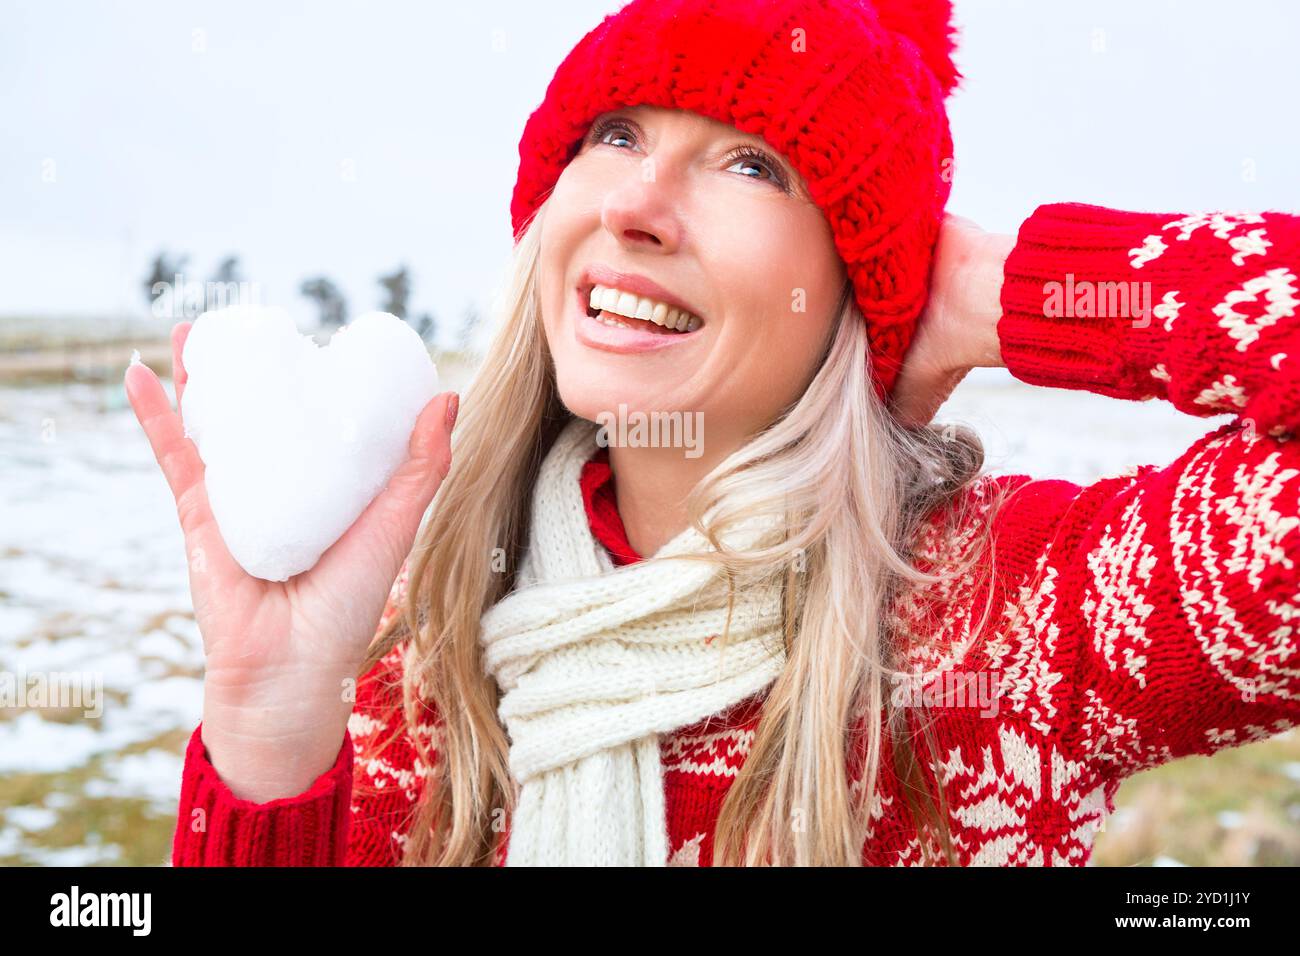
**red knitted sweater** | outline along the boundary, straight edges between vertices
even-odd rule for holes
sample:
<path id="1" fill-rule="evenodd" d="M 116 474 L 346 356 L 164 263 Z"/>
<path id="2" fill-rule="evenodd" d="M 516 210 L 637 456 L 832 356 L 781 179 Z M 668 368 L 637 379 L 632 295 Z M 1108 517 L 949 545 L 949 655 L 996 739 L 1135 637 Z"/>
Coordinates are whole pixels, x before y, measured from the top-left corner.
<path id="1" fill-rule="evenodd" d="M 1080 204 L 1049 204 L 1025 221 L 1005 267 L 999 335 L 1004 363 L 1020 381 L 1134 400 L 1160 398 L 1191 415 L 1234 414 L 1167 466 L 1144 465 L 1086 486 L 1023 476 L 982 476 L 963 493 L 967 507 L 960 534 L 942 535 L 937 516 L 919 540 L 917 564 L 931 570 L 977 546 L 991 520 L 994 576 L 973 574 L 943 587 L 946 603 L 916 592 L 893 608 L 911 664 L 987 681 L 997 694 L 992 708 L 959 694 L 927 700 L 939 760 L 922 764 L 929 783 L 943 786 L 959 860 L 974 865 L 1083 865 L 1123 777 L 1185 755 L 1209 753 L 1283 732 L 1300 722 L 1300 439 L 1300 262 L 1300 219 L 1282 213 L 1193 215 L 1133 213 Z M 411 733 L 438 742 L 437 713 L 412 730 L 393 714 L 402 662 L 396 649 L 363 682 L 337 763 L 299 796 L 257 805 L 235 798 L 210 766 L 197 728 L 188 744 L 173 855 L 174 865 L 391 865 L 397 862 L 426 770 L 415 760 Z M 765 695 L 661 738 L 672 863 L 708 865 L 719 806 L 749 751 Z M 870 866 L 921 863 L 920 843 L 892 767 L 887 744 L 862 860 Z M 593 531 L 620 564 L 638 560 L 619 522 L 607 458 L 599 454 L 583 471 L 582 483 Z M 1118 295 L 1145 291 L 1153 308 L 1134 316 Z M 405 570 L 395 583 L 381 625 L 395 613 L 406 585 Z M 997 491 L 1014 491 L 1003 507 L 990 508 Z M 990 587 L 990 614 L 979 626 Z"/>

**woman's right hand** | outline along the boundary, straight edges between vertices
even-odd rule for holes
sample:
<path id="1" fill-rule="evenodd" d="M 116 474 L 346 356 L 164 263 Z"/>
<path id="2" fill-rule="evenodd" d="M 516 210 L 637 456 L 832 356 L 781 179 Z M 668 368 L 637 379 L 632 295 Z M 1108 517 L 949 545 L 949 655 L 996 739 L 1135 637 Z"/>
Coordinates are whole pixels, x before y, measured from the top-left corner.
<path id="1" fill-rule="evenodd" d="M 204 465 L 193 442 L 185 436 L 181 415 L 186 376 L 181 353 L 192 322 L 183 322 L 172 328 L 173 375 L 178 411 L 174 411 L 159 379 L 146 365 L 132 364 L 125 374 L 126 393 L 174 496 L 188 556 L 191 596 L 206 655 L 202 739 L 214 768 L 237 797 L 259 803 L 300 793 L 332 765 L 343 742 L 357 676 L 396 577 L 412 547 L 424 513 L 449 470 L 456 395 L 449 391 L 432 398 L 419 415 L 410 439 L 408 457 L 358 519 L 310 570 L 277 584 L 251 576 L 230 556 L 211 512 L 204 482 Z"/>

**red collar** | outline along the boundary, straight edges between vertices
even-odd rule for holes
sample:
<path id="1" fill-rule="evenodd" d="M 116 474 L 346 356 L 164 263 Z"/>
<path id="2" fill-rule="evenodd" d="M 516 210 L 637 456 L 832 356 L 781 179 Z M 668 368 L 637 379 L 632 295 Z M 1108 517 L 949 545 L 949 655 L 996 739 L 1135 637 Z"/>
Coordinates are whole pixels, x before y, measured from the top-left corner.
<path id="1" fill-rule="evenodd" d="M 580 482 L 589 522 L 594 536 L 607 550 L 616 565 L 626 565 L 642 560 L 641 556 L 633 549 L 628 540 L 625 528 L 617 509 L 614 479 L 608 456 L 608 447 L 599 447 L 595 455 L 583 466 Z"/>

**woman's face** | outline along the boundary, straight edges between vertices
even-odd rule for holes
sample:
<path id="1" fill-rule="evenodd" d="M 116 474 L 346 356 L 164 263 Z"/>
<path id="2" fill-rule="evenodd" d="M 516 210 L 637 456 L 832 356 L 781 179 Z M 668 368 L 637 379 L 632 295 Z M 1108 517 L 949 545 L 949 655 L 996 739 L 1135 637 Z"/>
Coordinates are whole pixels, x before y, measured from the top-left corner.
<path id="1" fill-rule="evenodd" d="M 829 225 L 791 165 L 762 139 L 689 111 L 637 106 L 601 114 L 560 177 L 546 206 L 540 255 L 543 320 L 563 402 L 575 415 L 590 420 L 624 411 L 697 413 L 707 440 L 738 443 L 767 424 L 800 397 L 814 374 L 846 279 Z M 602 316 L 615 326 L 587 314 L 593 284 L 622 291 L 600 299 L 609 309 L 651 316 L 651 321 Z M 670 305 L 685 309 L 690 332 L 669 331 L 652 321 L 656 314 L 671 321 Z"/>

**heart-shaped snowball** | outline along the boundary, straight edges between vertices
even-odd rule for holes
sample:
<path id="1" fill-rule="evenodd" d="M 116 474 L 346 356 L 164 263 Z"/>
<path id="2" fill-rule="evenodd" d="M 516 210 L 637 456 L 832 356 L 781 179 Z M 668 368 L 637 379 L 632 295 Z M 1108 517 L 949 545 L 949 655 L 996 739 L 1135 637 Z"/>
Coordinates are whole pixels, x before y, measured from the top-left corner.
<path id="1" fill-rule="evenodd" d="M 190 330 L 181 356 L 188 376 L 181 409 L 186 433 L 195 443 L 205 466 L 205 482 L 211 509 L 229 552 L 251 576 L 280 582 L 313 567 L 323 553 L 351 526 L 407 457 L 409 438 L 419 413 L 438 390 L 438 373 L 420 336 L 404 322 L 388 313 L 368 312 L 334 334 L 325 348 L 301 334 L 283 309 L 257 306 L 234 306 L 200 315 Z"/>

